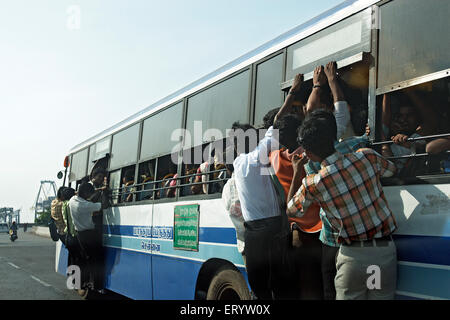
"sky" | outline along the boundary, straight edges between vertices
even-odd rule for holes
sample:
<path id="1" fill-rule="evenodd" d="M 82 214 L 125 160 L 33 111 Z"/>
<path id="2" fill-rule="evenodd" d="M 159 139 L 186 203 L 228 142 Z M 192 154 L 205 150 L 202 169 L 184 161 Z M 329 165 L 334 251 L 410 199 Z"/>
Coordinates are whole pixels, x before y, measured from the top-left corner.
<path id="1" fill-rule="evenodd" d="M 42 180 L 54 180 L 59 188 L 63 183 L 56 176 L 63 168 L 63 160 L 72 147 L 233 60 L 342 2 L 338 0 L 307 1 L 303 0 L 169 0 L 163 1 L 139 0 L 0 0 L 0 207 L 22 208 L 21 222 L 33 222 L 34 216 L 33 206 Z"/>

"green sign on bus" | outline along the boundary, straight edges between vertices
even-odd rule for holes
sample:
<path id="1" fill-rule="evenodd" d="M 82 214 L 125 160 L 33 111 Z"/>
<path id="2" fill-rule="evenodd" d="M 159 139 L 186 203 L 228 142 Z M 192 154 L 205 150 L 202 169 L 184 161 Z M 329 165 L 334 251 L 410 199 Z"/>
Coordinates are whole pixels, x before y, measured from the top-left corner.
<path id="1" fill-rule="evenodd" d="M 198 203 L 193 205 L 185 205 L 175 206 L 174 211 L 174 239 L 173 243 L 174 249 L 194 251 L 198 251 L 199 241 L 199 207 Z"/>

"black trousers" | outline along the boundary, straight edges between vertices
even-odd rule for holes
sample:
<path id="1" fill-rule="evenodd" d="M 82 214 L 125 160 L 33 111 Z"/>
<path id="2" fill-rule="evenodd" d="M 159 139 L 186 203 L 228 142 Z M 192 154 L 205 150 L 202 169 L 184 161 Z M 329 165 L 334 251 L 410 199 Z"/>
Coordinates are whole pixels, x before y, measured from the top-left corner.
<path id="1" fill-rule="evenodd" d="M 305 300 L 323 300 L 323 286 L 321 264 L 322 266 L 322 243 L 319 238 L 320 233 L 306 233 L 298 230 L 294 235 L 298 235 L 301 245 L 300 247 L 294 248 L 294 253 L 297 271 L 296 273 L 298 281 L 298 299 Z"/>
<path id="2" fill-rule="evenodd" d="M 336 300 L 336 292 L 334 280 L 337 272 L 336 267 L 336 256 L 339 250 L 339 247 L 334 247 L 322 244 L 322 273 L 324 296 L 325 300 Z"/>
<path id="3" fill-rule="evenodd" d="M 104 252 L 102 244 L 102 234 L 96 230 L 88 230 L 84 231 L 78 231 L 78 239 L 83 252 L 82 259 L 81 267 L 82 273 L 82 280 L 84 283 L 88 281 L 92 281 L 96 290 L 104 288 Z"/>
<path id="4" fill-rule="evenodd" d="M 249 283 L 252 290 L 258 299 L 264 300 L 281 299 L 290 299 L 291 293 L 289 281 L 290 271 L 285 268 L 286 254 L 289 244 L 289 239 L 286 237 L 281 237 L 281 219 L 279 216 L 270 218 L 245 222 L 245 244 L 246 266 Z"/>

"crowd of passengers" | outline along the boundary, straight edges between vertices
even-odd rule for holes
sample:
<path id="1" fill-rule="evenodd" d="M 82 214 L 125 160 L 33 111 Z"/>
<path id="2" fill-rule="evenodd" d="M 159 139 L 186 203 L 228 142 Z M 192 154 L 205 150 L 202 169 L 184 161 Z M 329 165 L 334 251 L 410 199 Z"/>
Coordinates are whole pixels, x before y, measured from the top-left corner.
<path id="1" fill-rule="evenodd" d="M 393 299 L 395 295 L 397 259 L 396 248 L 391 235 L 398 227 L 382 190 L 380 178 L 396 176 L 401 177 L 422 173 L 427 158 L 403 157 L 422 152 L 437 155 L 450 150 L 450 137 L 446 136 L 431 140 L 409 139 L 449 132 L 448 118 L 435 114 L 413 90 L 406 90 L 398 101 L 397 108 L 393 113 L 389 94 L 383 96 L 381 140 L 393 142 L 382 145 L 379 153 L 370 148 L 369 136 L 371 128 L 367 125 L 363 136 L 353 136 L 351 109 L 342 89 L 343 81 L 338 77 L 335 61 L 318 67 L 314 70 L 312 91 L 300 108 L 296 102 L 304 90 L 303 74 L 297 75 L 282 106 L 269 111 L 264 118 L 265 133 L 253 149 L 247 135 L 252 129 L 256 135 L 261 132 L 249 124 L 234 123 L 230 144 L 222 154 L 212 152 L 208 160 L 199 165 L 185 165 L 184 176 L 179 178 L 176 172 L 165 174 L 156 185 L 152 170 L 144 170 L 137 185 L 134 178 L 134 168 L 123 172 L 122 186 L 116 196 L 122 202 L 175 197 L 178 187 L 193 195 L 222 192 L 222 199 L 236 230 L 237 246 L 243 258 L 253 296 L 257 299 Z M 83 182 L 76 193 L 73 188 L 61 188 L 52 204 L 52 216 L 56 223 L 61 239 L 69 250 L 71 263 L 82 266 L 83 287 L 103 292 L 102 210 L 110 205 L 111 193 L 107 185 L 107 171 L 102 168 L 94 168 L 89 182 Z M 376 278 L 369 287 L 367 266 L 379 267 L 381 283 Z M 247 136 L 239 137 L 244 131 Z"/>
<path id="2" fill-rule="evenodd" d="M 267 131 L 254 150 L 247 149 L 240 154 L 235 150 L 236 157 L 232 165 L 226 165 L 231 177 L 223 188 L 222 199 L 236 229 L 237 245 L 244 259 L 250 286 L 257 299 L 393 299 L 395 294 L 397 261 L 396 248 L 391 236 L 398 227 L 382 189 L 379 178 L 384 177 L 417 175 L 426 166 L 423 158 L 398 158 L 422 151 L 434 155 L 450 150 L 450 138 L 447 136 L 431 140 L 409 139 L 449 132 L 448 118 L 443 117 L 440 125 L 437 115 L 430 111 L 415 93 L 409 90 L 399 105 L 398 111 L 391 117 L 390 103 L 388 95 L 383 96 L 383 127 L 382 140 L 391 140 L 392 143 L 382 145 L 381 154 L 370 148 L 369 138 L 370 129 L 367 125 L 364 136 L 348 136 L 351 130 L 349 106 L 338 79 L 335 63 L 331 62 L 324 67 L 320 66 L 314 70 L 313 89 L 303 108 L 293 108 L 294 102 L 302 90 L 303 75 L 297 75 L 282 107 L 270 111 L 264 118 Z M 368 266 L 379 267 L 379 281 L 370 277 Z M 232 129 L 257 130 L 250 125 L 235 123 Z M 439 170 L 448 169 L 448 162 Z M 448 154 L 444 154 L 440 159 L 448 159 Z M 332 103 L 326 98 L 331 93 Z M 385 157 L 393 157 L 391 162 Z"/>

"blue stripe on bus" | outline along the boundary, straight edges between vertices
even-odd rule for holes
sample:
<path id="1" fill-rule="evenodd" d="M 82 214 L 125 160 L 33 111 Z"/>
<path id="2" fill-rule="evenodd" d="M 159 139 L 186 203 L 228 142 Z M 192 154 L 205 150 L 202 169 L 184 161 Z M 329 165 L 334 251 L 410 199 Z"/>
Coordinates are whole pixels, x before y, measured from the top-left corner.
<path id="1" fill-rule="evenodd" d="M 446 265 L 450 265 L 450 237 L 427 236 L 405 235 L 394 235 L 393 237 L 397 248 L 397 256 L 399 261 L 406 261 L 431 264 Z"/>
<path id="2" fill-rule="evenodd" d="M 394 235 L 394 239 L 397 247 L 398 256 L 398 260 L 432 264 L 446 265 L 450 265 L 450 237 L 430 236 L 404 235 Z M 225 228 L 201 227 L 199 234 L 199 242 L 209 242 L 221 244 L 236 244 L 236 234 L 234 228 Z M 134 226 L 114 226 L 108 225 L 104 227 L 105 233 L 120 236 L 128 236 L 143 239 L 134 234 Z M 142 227 L 137 228 L 148 228 L 150 234 L 159 228 L 170 229 L 170 233 L 174 233 L 172 227 Z M 160 238 L 158 235 L 156 238 Z"/>
<path id="3" fill-rule="evenodd" d="M 440 269 L 436 266 L 430 265 L 406 265 L 401 263 L 398 264 L 397 285 L 397 291 L 412 293 L 412 298 L 414 295 L 428 296 L 433 298 L 450 299 L 450 269 L 446 269 L 444 268 Z"/>
<path id="4" fill-rule="evenodd" d="M 199 252 L 191 251 L 179 250 L 173 249 L 173 241 L 162 240 L 158 239 L 129 238 L 117 236 L 104 235 L 103 239 L 105 246 L 119 248 L 126 250 L 135 251 L 148 254 L 159 255 L 169 255 L 174 257 L 204 261 L 205 261 L 211 258 L 219 258 L 227 260 L 237 265 L 243 265 L 242 255 L 238 252 L 237 247 L 225 245 L 209 243 L 199 243 Z"/>
<path id="5" fill-rule="evenodd" d="M 156 226 L 152 228 L 153 227 L 147 226 L 127 226 L 121 225 L 117 226 L 111 225 L 105 225 L 103 229 L 105 234 L 117 235 L 124 236 L 140 238 L 160 238 L 160 236 L 151 236 L 151 234 L 156 232 L 160 229 L 169 229 L 171 234 L 173 234 L 173 227 L 160 227 Z M 210 242 L 228 244 L 236 244 L 236 233 L 234 228 L 201 227 L 199 231 L 199 242 Z M 147 233 L 144 233 L 139 236 L 135 233 L 147 229 Z M 170 238 L 172 239 L 172 235 Z"/>

